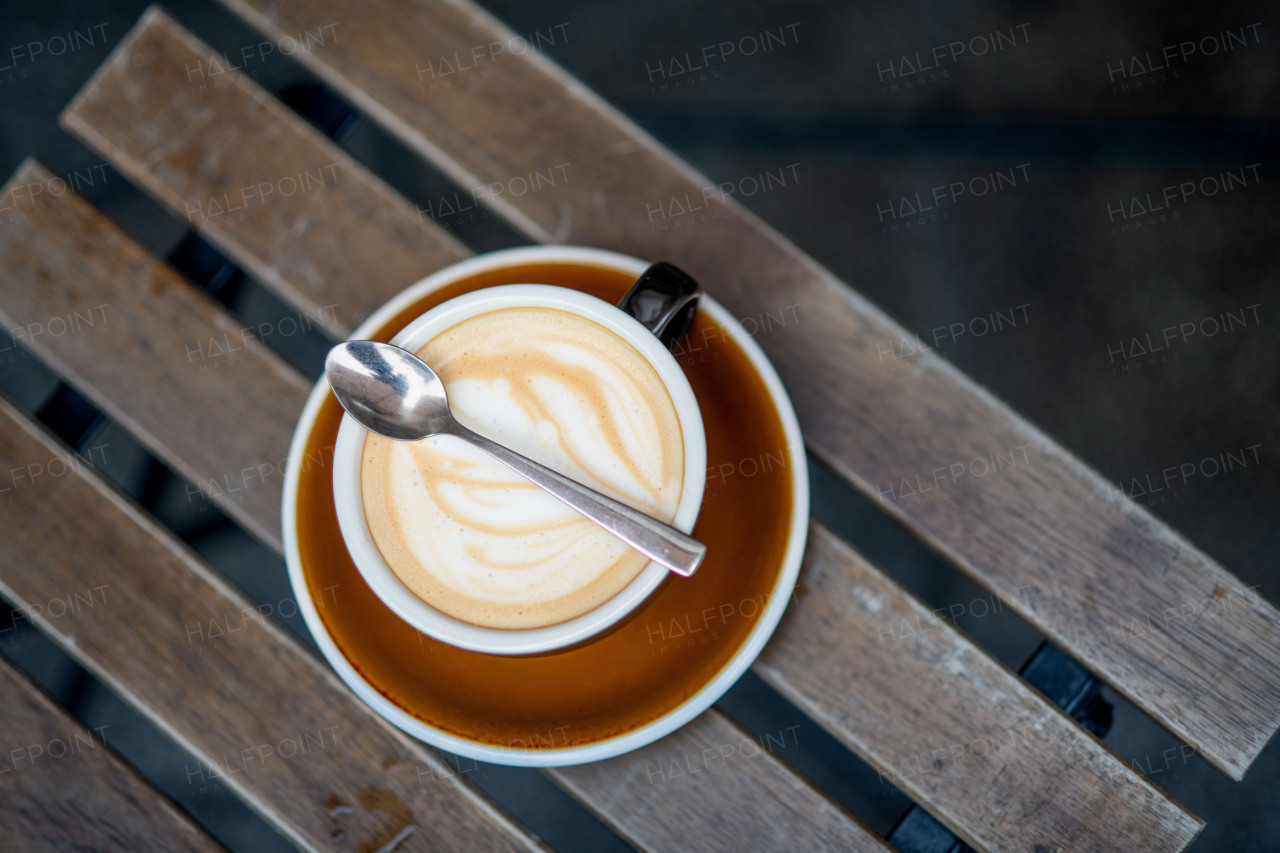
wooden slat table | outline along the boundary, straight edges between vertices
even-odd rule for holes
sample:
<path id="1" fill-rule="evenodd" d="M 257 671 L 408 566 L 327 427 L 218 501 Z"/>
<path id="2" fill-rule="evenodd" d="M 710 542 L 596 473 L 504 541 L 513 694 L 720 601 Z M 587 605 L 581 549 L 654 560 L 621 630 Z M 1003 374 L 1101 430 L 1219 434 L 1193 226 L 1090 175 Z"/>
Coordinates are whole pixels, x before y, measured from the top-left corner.
<path id="1" fill-rule="evenodd" d="M 687 269 L 740 317 L 797 304 L 802 333 L 765 335 L 760 340 L 789 388 L 811 449 L 865 493 L 880 500 L 910 528 L 993 592 L 1010 597 L 1014 609 L 1236 780 L 1280 726 L 1280 612 L 1253 597 L 1243 584 L 1133 502 L 1101 500 L 1113 491 L 1104 480 L 933 352 L 924 352 L 911 372 L 884 374 L 877 344 L 911 338 L 907 332 L 730 198 L 706 199 L 719 218 L 711 229 L 655 230 L 647 211 L 673 199 L 701 199 L 714 182 L 694 171 L 536 51 L 503 58 L 476 87 L 444 86 L 425 95 L 413 70 L 423 57 L 452 57 L 517 35 L 465 0 L 421 5 L 326 2 L 225 1 L 273 39 L 344 21 L 344 37 L 299 53 L 297 58 L 361 109 L 464 186 L 481 186 L 566 163 L 571 178 L 523 195 L 500 194 L 491 206 L 533 239 L 607 247 L 642 257 L 664 256 Z M 1240 618 L 1210 617 L 1211 626 L 1161 616 L 1225 595 L 1254 602 Z M 904 501 L 902 484 L 932 483 L 938 471 L 951 489 L 950 501 Z M 998 476 L 964 477 L 950 472 L 978 457 L 1002 466 Z M 1148 618 L 1160 628 L 1140 638 L 1113 639 L 1120 626 Z"/>
<path id="2" fill-rule="evenodd" d="M 107 72 L 88 86 L 80 98 L 67 111 L 65 119 L 68 126 L 77 130 L 88 123 L 87 115 L 100 117 L 95 134 L 103 134 L 103 126 L 110 127 L 114 145 L 102 149 L 130 175 L 142 180 L 142 158 L 158 167 L 148 171 L 162 175 L 176 171 L 171 167 L 195 141 L 208 133 L 199 125 L 172 118 L 166 145 L 159 148 L 148 144 L 150 134 L 142 137 L 146 112 L 163 104 L 163 108 L 179 115 L 190 108 L 181 86 L 181 78 L 163 72 L 163 67 L 186 67 L 208 51 L 189 44 L 184 45 L 173 24 L 159 15 L 154 15 L 140 26 L 134 37 L 121 46 L 121 54 L 132 52 L 128 61 L 117 61 L 113 69 L 135 67 L 131 55 L 144 55 L 155 61 L 165 56 L 165 64 L 152 75 L 157 82 L 134 99 L 111 98 L 109 112 L 100 93 L 130 91 L 113 79 L 113 72 Z M 177 187 L 168 187 L 159 194 L 178 215 L 197 210 L 198 202 L 214 193 L 216 186 L 247 186 L 271 177 L 271 173 L 260 171 L 258 154 L 269 142 L 264 130 L 256 139 L 250 138 L 248 130 L 240 130 L 219 160 L 219 169 L 202 181 L 188 179 L 184 194 L 176 194 Z M 896 694 L 910 701 L 912 680 L 904 679 L 899 654 L 905 653 L 904 649 L 892 648 L 893 653 L 881 660 L 860 652 L 846 670 L 848 681 L 841 684 L 886 682 L 897 686 Z M 257 456 L 233 446 L 235 432 L 209 430 L 198 439 L 220 462 L 220 467 L 209 468 L 195 477 L 195 483 L 217 478 L 223 471 L 251 467 L 266 456 Z M 1108 760 L 1102 752 L 1084 747 L 1083 755 L 1098 758 L 1098 767 L 1091 767 L 1089 757 L 1063 774 L 1068 778 L 1079 777 L 1078 788 L 1082 796 L 1098 797 L 1099 803 L 1118 795 L 1120 775 L 1106 784 L 1098 784 L 1107 775 L 1099 770 Z M 905 757 L 914 755 L 919 749 L 919 726 L 899 728 L 895 749 L 877 753 L 859 751 L 892 776 Z M 990 759 L 994 777 L 998 776 L 1008 763 L 1032 761 L 1043 766 L 1042 774 L 1063 775 L 1060 759 L 1053 750 L 1035 749 L 1033 743 L 1026 743 L 1026 753 L 1019 756 L 1008 750 Z M 258 97 L 250 81 L 239 77 L 237 87 L 225 86 L 218 92 L 227 116 L 245 115 Z M 956 826 L 971 824 L 982 803 L 969 801 L 979 790 L 952 785 L 957 802 L 936 806 L 945 817 L 953 815 Z M 978 695 L 973 708 L 976 717 L 1000 720 L 1002 700 L 993 695 Z M 942 719 L 922 726 L 937 731 L 948 746 L 957 735 L 964 744 L 974 740 L 979 734 L 971 731 L 949 732 Z M 1014 694 L 1016 681 L 1005 674 L 988 670 L 979 683 L 1001 687 L 1003 693 Z M 1020 698 L 1007 701 L 1022 704 L 1030 718 L 1042 714 L 1047 709 L 1022 687 Z M 341 201 L 341 190 L 351 187 L 364 188 L 372 177 L 360 176 L 356 181 L 339 180 L 331 194 L 331 201 Z M 282 453 L 286 445 L 292 419 L 284 418 L 278 424 L 278 453 Z M 787 624 L 801 632 L 824 623 L 798 615 Z M 188 224 L 215 239 L 214 230 L 198 216 L 188 216 Z M 272 217 L 265 225 L 277 222 L 278 234 L 282 237 L 292 229 L 290 219 Z M 876 615 L 861 614 L 861 620 L 855 619 L 855 628 L 883 624 Z M 285 149 L 279 124 L 271 124 L 270 141 L 279 149 Z M 214 500 L 233 506 L 243 504 L 236 496 L 213 493 Z M 316 161 L 337 162 L 338 152 L 330 145 L 329 152 L 315 156 Z M 233 255 L 249 269 L 260 264 L 261 260 L 244 257 L 233 251 Z M 391 243 L 399 237 L 391 230 L 377 248 L 392 249 Z M 244 229 L 267 230 L 262 221 L 257 220 L 238 226 Z M 380 268 L 372 266 L 357 272 L 365 278 L 378 274 Z M 944 712 L 944 706 L 922 701 L 924 708 Z M 241 378 L 233 375 L 216 381 L 241 384 Z M 29 310 L 28 314 L 35 315 L 51 306 L 47 303 Z M 917 612 L 919 606 L 905 600 L 900 607 Z M 96 369 L 92 358 L 84 358 L 83 363 L 86 370 Z M 270 389 L 267 394 L 279 399 L 285 389 Z M 882 747 L 887 741 L 882 729 L 875 736 Z M 1088 737 L 1074 730 L 1073 736 L 1083 744 Z M 274 514 L 263 520 L 263 524 L 276 524 L 277 520 Z M 278 535 L 272 534 L 267 543 L 277 547 Z M 401 278 L 401 273 L 383 270 L 394 279 Z M 156 92 L 166 90 L 169 97 L 161 100 Z M 83 390 L 93 397 L 95 390 L 91 385 Z M 176 336 L 174 343 L 161 349 L 178 349 Z M 370 251 L 370 257 L 382 256 L 382 251 Z M 1000 802 L 984 795 L 982 802 Z M 236 222 L 228 222 L 227 229 L 238 227 Z M 156 452 L 164 455 L 163 446 L 156 446 Z M 91 141 L 95 137 L 85 132 L 84 137 Z M 583 791 L 600 790 L 592 785 Z M 277 483 L 270 491 L 276 496 Z M 202 389 L 192 393 L 209 393 Z M 155 334 L 166 334 L 157 328 Z"/>
<path id="3" fill-rule="evenodd" d="M 1236 780 L 1280 726 L 1280 613 L 1132 502 L 1107 499 L 1102 479 L 947 363 L 926 353 L 911 373 L 882 374 L 874 344 L 907 333 L 734 201 L 710 198 L 721 219 L 701 235 L 648 229 L 646 209 L 711 184 L 534 51 L 502 59 L 479 88 L 422 93 L 407 69 L 423 56 L 448 56 L 513 35 L 474 5 L 236 1 L 228 4 L 272 39 L 342 21 L 343 35 L 296 57 L 375 120 L 464 186 L 488 184 L 564 164 L 568 179 L 524 196 L 496 195 L 491 208 L 530 239 L 598 245 L 682 264 L 741 317 L 796 306 L 799 331 L 760 336 L 796 402 L 810 450 L 871 496 L 978 456 L 1017 458 L 1000 476 L 956 479 L 950 502 L 887 504 L 915 532 Z M 207 767 L 227 767 L 227 786 L 301 848 L 332 849 L 331 801 L 350 805 L 340 828 L 365 849 L 542 849 L 542 843 L 486 796 L 447 773 L 435 752 L 394 730 L 365 707 L 320 663 L 205 564 L 11 403 L 0 401 L 0 471 L 60 459 L 71 473 L 39 482 L 5 510 L 0 591 L 15 604 L 44 600 L 72 586 L 104 584 L 118 606 L 37 618 L 37 626 Z M 930 619 L 928 609 L 826 528 L 814 522 L 798 596 L 755 672 L 974 847 L 983 850 L 1185 850 L 1204 824 L 957 631 L 944 623 L 913 644 L 882 642 L 882 625 Z M 63 114 L 63 124 L 288 304 L 340 337 L 394 292 L 470 251 L 373 174 L 238 72 L 193 97 L 184 69 L 214 53 L 159 9 L 149 10 Z M 244 323 L 204 296 L 72 192 L 26 199 L 21 217 L 0 231 L 0 317 L 11 329 L 101 304 L 110 322 L 25 342 L 35 355 L 266 546 L 281 553 L 279 475 L 235 496 L 217 486 L 225 474 L 281 460 L 311 382 L 260 341 L 238 335 Z M 639 849 L 887 849 L 884 842 L 771 753 L 732 758 L 721 783 L 659 798 L 636 774 L 744 737 L 744 730 L 714 709 L 665 740 L 609 761 L 545 773 Z M 303 171 L 328 176 L 313 191 L 266 200 L 244 221 L 215 206 L 229 189 L 272 184 Z M 1113 627 L 1211 598 L 1233 598 L 1232 618 L 1170 619 L 1154 637 L 1116 642 Z M 189 628 L 207 621 L 240 620 L 262 636 L 256 643 L 193 655 Z M 190 344 L 230 337 L 245 348 L 243 361 L 219 370 L 193 370 Z M 274 761 L 260 747 L 296 738 L 321 747 Z M 3 191 L 53 179 L 38 162 L 28 161 Z M 159 603 L 159 615 L 141 624 L 130 612 Z"/>

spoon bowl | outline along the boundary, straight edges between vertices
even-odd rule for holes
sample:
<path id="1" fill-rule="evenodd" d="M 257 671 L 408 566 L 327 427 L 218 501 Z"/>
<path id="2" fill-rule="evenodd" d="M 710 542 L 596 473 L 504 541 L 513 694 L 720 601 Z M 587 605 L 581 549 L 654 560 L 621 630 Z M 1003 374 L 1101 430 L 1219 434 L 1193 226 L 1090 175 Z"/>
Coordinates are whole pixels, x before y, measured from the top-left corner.
<path id="1" fill-rule="evenodd" d="M 325 371 L 331 387 L 345 410 L 367 429 L 394 440 L 411 441 L 446 432 L 453 421 L 443 383 L 429 365 L 401 348 L 371 341 L 351 341 L 332 348 L 326 358 Z"/>

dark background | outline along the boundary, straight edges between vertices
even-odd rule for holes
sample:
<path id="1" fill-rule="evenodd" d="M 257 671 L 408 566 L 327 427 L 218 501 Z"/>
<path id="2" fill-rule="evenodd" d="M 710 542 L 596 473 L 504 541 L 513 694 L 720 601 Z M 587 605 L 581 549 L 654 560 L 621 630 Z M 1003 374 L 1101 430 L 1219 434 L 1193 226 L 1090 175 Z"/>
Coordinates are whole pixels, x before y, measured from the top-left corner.
<path id="1" fill-rule="evenodd" d="M 1117 10 L 1109 3 L 826 3 L 549 2 L 483 4 L 518 33 L 556 33 L 544 51 L 714 180 L 739 186 L 738 198 L 806 250 L 1271 601 L 1280 601 L 1280 574 L 1275 570 L 1280 448 L 1280 317 L 1276 309 L 1280 61 L 1274 5 L 1265 3 L 1136 4 Z M 84 193 L 158 255 L 170 251 L 184 228 L 56 125 L 56 115 L 137 19 L 145 3 L 0 3 L 0 66 L 13 46 L 92 29 L 95 43 L 59 57 L 45 55 L 0 72 L 0 176 L 31 154 L 57 171 L 105 176 Z M 91 727 L 107 725 L 106 740 L 234 850 L 288 849 L 287 843 L 222 789 L 190 783 L 194 763 L 22 621 L 0 633 L 0 648 Z M 1198 758 L 1167 764 L 1160 754 L 1177 742 L 1109 690 L 1117 713 L 1107 743 L 1209 823 L 1193 851 L 1280 850 L 1280 759 L 1270 747 L 1237 785 Z M 261 603 L 289 597 L 283 566 L 152 461 L 111 424 L 99 439 L 112 447 L 107 471 Z M 784 755 L 875 830 L 886 833 L 908 802 L 749 674 L 720 706 L 757 732 L 802 724 L 797 746 Z M 815 512 L 935 608 L 969 603 L 985 594 L 916 543 L 875 508 L 814 465 Z M 624 849 L 626 845 L 536 772 L 487 767 L 474 780 L 560 850 Z M 447 182 L 365 122 L 343 145 L 414 200 L 428 199 Z M 1007 612 L 978 619 L 968 607 L 958 626 L 1015 670 L 1035 650 L 1038 633 Z M 262 39 L 217 5 L 178 1 L 167 6 L 180 22 L 218 50 L 234 54 Z M 1015 170 L 1016 184 L 940 207 L 934 221 L 885 213 L 889 204 L 937 186 Z M 658 65 L 710 45 L 769 32 L 784 39 L 770 50 L 717 62 L 677 89 Z M 54 394 L 58 382 L 32 358 L 0 361 L 0 387 L 33 412 Z M 1227 172 L 1238 177 L 1231 191 L 1196 195 L 1154 215 L 1132 216 L 1131 198 Z M 1001 50 L 944 60 L 924 75 L 902 75 L 902 57 L 999 32 Z M 272 92 L 312 78 L 279 56 L 245 68 Z M 491 219 L 455 232 L 479 250 L 524 242 Z M 1133 59 L 1194 41 L 1196 52 L 1153 74 L 1133 74 Z M 252 321 L 284 310 L 250 281 L 232 308 Z M 1158 354 L 1141 356 L 1131 342 L 1189 322 L 1197 332 Z M 288 355 L 316 376 L 323 339 L 281 341 Z M 1134 486 L 1188 462 L 1197 472 L 1155 495 Z M 768 172 L 788 179 L 749 196 L 750 178 Z M 885 355 L 884 370 L 910 365 L 901 344 Z M 997 332 L 977 334 L 994 314 L 1019 319 Z M 1209 474 L 1227 452 L 1248 463 Z M 1228 311 L 1247 322 L 1209 334 Z"/>

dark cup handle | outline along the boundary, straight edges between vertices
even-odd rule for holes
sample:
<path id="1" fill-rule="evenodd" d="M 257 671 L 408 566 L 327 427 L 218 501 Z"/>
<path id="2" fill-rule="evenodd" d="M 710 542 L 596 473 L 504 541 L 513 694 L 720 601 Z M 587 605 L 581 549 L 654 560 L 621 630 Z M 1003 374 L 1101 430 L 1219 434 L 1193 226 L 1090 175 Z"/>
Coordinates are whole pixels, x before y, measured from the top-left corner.
<path id="1" fill-rule="evenodd" d="M 617 306 L 639 321 L 657 336 L 670 349 L 684 336 L 694 318 L 701 293 L 700 287 L 694 279 L 670 263 L 658 262 L 647 268 Z"/>

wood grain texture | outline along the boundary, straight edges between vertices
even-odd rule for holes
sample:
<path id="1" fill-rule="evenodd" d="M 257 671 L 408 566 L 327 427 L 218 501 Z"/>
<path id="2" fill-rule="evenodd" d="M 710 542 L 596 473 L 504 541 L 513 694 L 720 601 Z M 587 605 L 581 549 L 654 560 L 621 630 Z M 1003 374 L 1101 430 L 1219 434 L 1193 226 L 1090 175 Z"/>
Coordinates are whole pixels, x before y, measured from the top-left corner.
<path id="1" fill-rule="evenodd" d="M 102 480 L 92 468 L 4 399 L 0 399 L 0 470 L 33 472 L 5 494 L 4 532 L 0 539 L 0 589 L 47 635 L 181 746 L 194 760 L 185 769 L 194 795 L 219 786 L 230 789 L 299 847 L 329 851 L 336 840 L 348 839 L 368 853 L 403 835 L 401 850 L 468 849 L 491 851 L 540 850 L 543 846 L 447 769 L 431 751 L 379 719 L 306 650 L 209 569 L 180 542 Z"/>
<path id="2" fill-rule="evenodd" d="M 16 324 L 87 293 L 109 305 L 110 323 L 67 335 L 31 339 L 32 348 L 91 399 L 109 401 L 109 410 L 128 424 L 145 423 L 151 428 L 135 433 L 145 446 L 178 470 L 195 471 L 194 479 L 221 508 L 252 514 L 252 528 L 269 532 L 263 539 L 280 554 L 280 511 L 268 500 L 243 500 L 227 485 L 255 486 L 253 467 L 240 445 L 251 432 L 264 460 L 284 460 L 300 404 L 303 380 L 284 365 L 239 364 L 213 374 L 217 383 L 201 385 L 198 400 L 180 383 L 188 369 L 182 337 L 206 338 L 231 321 L 226 312 L 176 278 L 79 199 L 68 194 L 34 202 L 21 234 L 0 236 L 0 267 L 14 271 L 0 291 L 0 318 L 20 317 Z M 574 785 L 564 771 L 549 772 L 645 849 L 662 850 L 671 831 L 685 832 L 692 849 L 725 849 L 720 840 L 796 824 L 793 835 L 813 841 L 814 849 L 882 850 L 880 840 L 790 771 L 771 752 L 747 762 L 727 762 L 727 784 L 695 788 L 678 796 L 635 798 L 623 788 L 633 780 L 608 776 L 610 784 Z M 128 661 L 113 656 L 96 661 L 95 673 L 126 691 L 138 691 L 128 666 L 146 671 L 162 666 L 170 682 L 149 710 L 152 717 L 181 716 L 178 698 L 188 680 L 209 681 L 208 672 L 174 667 L 169 656 L 198 653 L 189 636 L 216 648 L 221 641 L 206 639 L 217 630 L 236 642 L 230 627 L 244 628 L 244 601 L 221 585 L 186 604 L 192 588 L 214 583 L 202 566 L 185 554 L 180 562 L 199 576 L 189 580 L 176 576 L 183 565 L 168 565 L 162 578 L 143 573 L 147 591 L 130 586 L 120 592 L 122 608 L 136 601 L 186 612 L 185 634 L 169 637 L 170 625 L 154 626 L 130 648 Z M 247 682 L 231 694 L 257 706 L 221 717 L 215 743 L 221 749 L 229 738 L 246 741 L 228 756 L 264 741 L 252 732 L 282 723 L 277 713 L 289 700 L 299 707 L 292 726 L 313 735 L 337 712 L 325 709 L 354 702 L 343 686 L 339 703 L 314 684 L 236 645 L 219 664 L 218 680 Z M 33 592 L 25 571 L 41 572 L 43 563 L 23 554 L 50 531 L 28 525 L 28 535 L 0 541 L 0 555 L 26 561 L 22 571 L 6 571 L 0 582 L 22 600 L 40 600 L 55 583 L 70 583 L 72 567 L 90 551 L 57 552 L 47 559 L 70 561 Z M 714 710 L 693 722 L 682 739 L 662 741 L 630 756 L 629 761 L 662 765 L 681 760 L 690 743 L 737 743 L 744 736 Z M 69 526 L 88 516 L 80 505 L 63 506 L 36 495 L 34 501 L 50 526 Z M 114 517 L 93 527 L 83 541 L 64 543 L 71 549 L 103 547 L 127 561 L 143 559 L 133 551 L 93 540 L 119 523 Z M 387 745 L 344 741 L 340 748 L 356 761 L 378 762 L 401 754 Z M 150 532 L 160 544 L 133 543 L 132 549 L 176 548 L 169 536 L 141 518 L 135 540 Z M 203 416 L 223 407 L 236 414 L 254 413 L 252 431 Z M 265 655 L 286 658 L 296 650 L 273 630 L 265 633 Z M 255 696 L 256 684 L 277 681 L 286 692 L 276 703 Z M 45 180 L 48 173 L 36 163 L 24 164 L 13 184 Z M 26 301 L 29 282 L 40 281 L 43 301 L 35 313 Z M 144 281 L 149 312 L 132 303 L 128 293 Z M 190 409 L 189 422 L 156 416 L 176 408 Z M 63 241 L 71 233 L 96 236 L 83 244 Z M 655 818 L 651 827 L 635 819 L 636 810 Z M 86 645 L 73 637 L 68 642 L 74 655 Z M 148 656 L 146 643 L 159 643 L 160 653 Z M 220 590 L 231 598 L 225 603 L 209 598 Z M 39 261 L 48 255 L 60 259 L 52 268 Z M 191 734 L 168 726 L 184 742 Z M 130 346 L 125 337 L 151 343 Z M 336 760 L 327 772 L 341 773 Z M 112 374 L 134 379 L 121 384 Z M 254 623 L 255 637 L 266 630 Z"/>
<path id="3" fill-rule="evenodd" d="M 90 731 L 55 704 L 11 664 L 0 657 L 0 717 L 4 722 L 0 756 L 0 824 L 3 828 L 5 848 L 26 851 L 95 851 L 129 853 L 145 849 L 173 851 L 218 851 L 224 848 L 106 747 L 111 737 L 108 726 Z"/>
<path id="4" fill-rule="evenodd" d="M 892 849 L 791 772 L 784 763 L 787 749 L 799 746 L 795 725 L 756 735 L 743 731 L 715 710 L 709 710 L 685 727 L 644 749 L 605 761 L 553 770 L 551 776 L 634 844 L 646 850 L 678 851 L 888 851 Z"/>
<path id="5" fill-rule="evenodd" d="M 69 190 L 61 195 L 39 194 L 20 205 L 21 217 L 0 229 L 0 263 L 7 272 L 0 280 L 0 317 L 18 342 L 45 361 L 112 419 L 120 422 L 186 479 L 199 485 L 227 513 L 261 539 L 280 549 L 279 511 L 287 450 L 266 433 L 244 428 L 246 421 L 295 422 L 311 386 L 247 328 L 157 260 Z M 21 166 L 3 191 L 11 195 L 18 187 L 49 184 L 54 177 L 39 164 L 29 160 Z M 218 447 L 208 441 L 210 433 L 234 438 Z"/>
<path id="6" fill-rule="evenodd" d="M 296 57 L 340 93 L 466 187 L 506 183 L 564 164 L 566 180 L 541 182 L 537 192 L 495 194 L 489 206 L 536 240 L 588 244 L 671 261 L 687 269 L 738 316 L 760 319 L 792 310 L 797 322 L 758 336 L 792 394 L 810 449 L 988 589 L 999 594 L 1025 590 L 1010 606 L 1235 780 L 1240 778 L 1280 726 L 1280 613 L 1194 546 L 1151 515 L 944 359 L 928 350 L 910 370 L 882 371 L 882 348 L 912 339 L 908 332 L 562 70 L 537 49 L 498 51 L 518 35 L 466 0 L 413 4 L 335 0 L 222 0 L 270 38 L 338 24 L 339 38 Z"/>
<path id="7" fill-rule="evenodd" d="M 237 70 L 227 70 L 227 59 L 191 36 L 156 6 L 151 8 L 61 115 L 62 125 L 104 154 L 117 167 L 215 245 L 243 259 L 248 273 L 281 293 L 317 324 L 339 337 L 398 291 L 437 269 L 470 254 L 460 243 L 324 136 Z"/>
<path id="8" fill-rule="evenodd" d="M 896 786 L 923 803 L 975 848 L 995 850 L 1173 851 L 1186 849 L 1204 823 L 1165 797 L 1152 783 L 1115 761 L 1110 751 L 969 641 L 950 625 L 897 586 L 823 526 L 814 523 L 804 564 L 805 592 L 787 611 L 776 637 L 756 664 L 756 672 L 880 770 L 883 784 Z M 858 679 L 851 685 L 839 676 L 856 670 Z"/>

